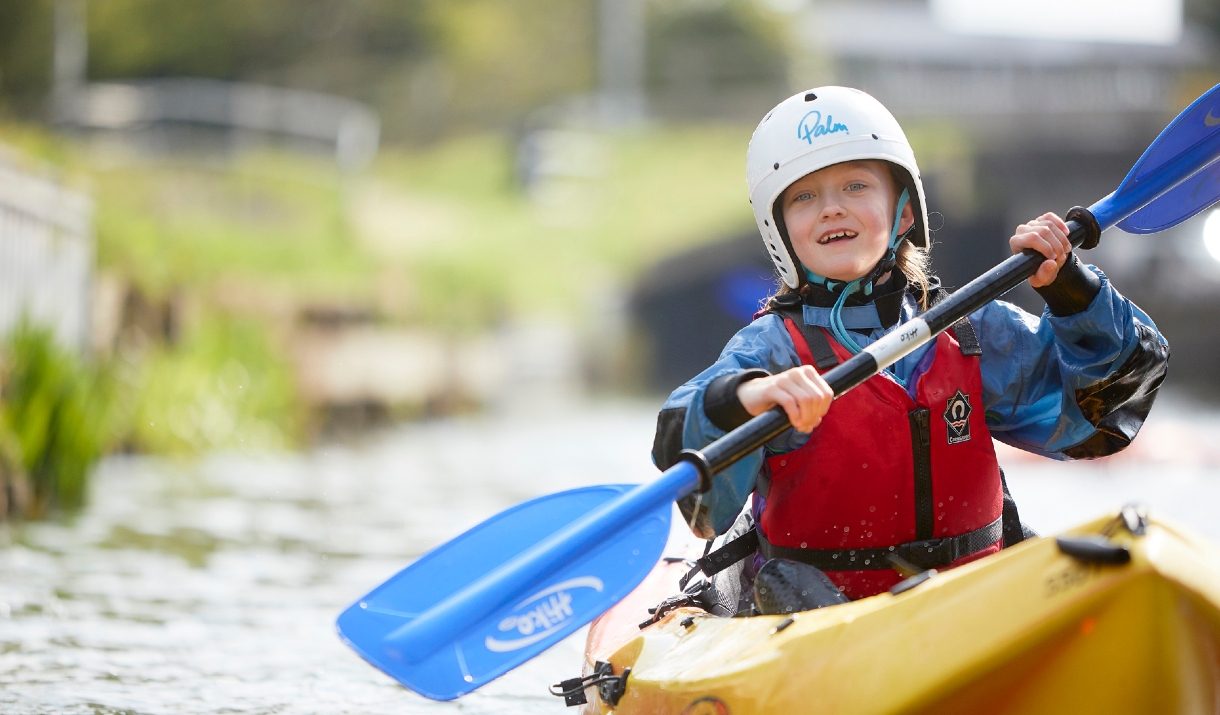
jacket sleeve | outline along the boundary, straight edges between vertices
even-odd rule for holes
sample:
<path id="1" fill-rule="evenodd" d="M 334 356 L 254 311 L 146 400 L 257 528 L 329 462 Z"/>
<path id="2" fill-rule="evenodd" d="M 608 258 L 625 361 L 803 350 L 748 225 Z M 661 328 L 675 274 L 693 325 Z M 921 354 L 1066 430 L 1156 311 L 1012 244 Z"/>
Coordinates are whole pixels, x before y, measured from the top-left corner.
<path id="1" fill-rule="evenodd" d="M 1088 270 L 1099 279 L 1095 294 L 1068 311 L 1063 308 L 1073 302 L 1046 298 L 1051 305 L 1039 319 L 1005 302 L 994 302 L 972 315 L 983 351 L 980 359 L 987 424 L 995 438 L 1012 446 L 1055 459 L 1097 458 L 1115 453 L 1129 444 L 1143 424 L 1166 372 L 1170 348 L 1147 315 L 1118 292 L 1101 271 L 1089 265 Z"/>
<path id="2" fill-rule="evenodd" d="M 730 340 L 715 363 L 672 393 L 660 412 L 652 455 L 657 467 L 664 470 L 676 463 L 681 449 L 701 449 L 749 418 L 736 400 L 736 387 L 743 379 L 781 372 L 800 364 L 780 317 L 767 314 L 748 325 Z M 691 495 L 679 501 L 678 506 L 697 536 L 707 539 L 725 531 L 731 526 L 755 486 L 755 479 L 763 464 L 765 450 L 761 449 L 737 462 L 717 475 L 709 492 L 702 495 Z M 772 442 L 777 445 L 793 434 L 790 430 Z"/>

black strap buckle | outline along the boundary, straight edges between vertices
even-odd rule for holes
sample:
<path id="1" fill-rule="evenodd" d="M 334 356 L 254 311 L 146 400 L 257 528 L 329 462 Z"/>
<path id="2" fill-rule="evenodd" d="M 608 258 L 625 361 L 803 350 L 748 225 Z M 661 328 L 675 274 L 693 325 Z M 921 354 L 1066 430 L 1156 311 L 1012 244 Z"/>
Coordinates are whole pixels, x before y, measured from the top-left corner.
<path id="1" fill-rule="evenodd" d="M 612 708 L 616 706 L 625 691 L 627 679 L 631 671 L 630 667 L 625 668 L 620 675 L 614 675 L 612 666 L 609 662 L 596 661 L 592 675 L 570 679 L 549 687 L 551 694 L 565 699 L 565 705 L 569 707 L 586 704 L 585 688 L 596 687 L 600 698 Z"/>
<path id="2" fill-rule="evenodd" d="M 925 569 L 933 569 L 949 565 L 957 558 L 955 545 L 955 540 L 951 538 L 941 538 L 903 543 L 897 550 L 900 556 L 916 566 Z"/>

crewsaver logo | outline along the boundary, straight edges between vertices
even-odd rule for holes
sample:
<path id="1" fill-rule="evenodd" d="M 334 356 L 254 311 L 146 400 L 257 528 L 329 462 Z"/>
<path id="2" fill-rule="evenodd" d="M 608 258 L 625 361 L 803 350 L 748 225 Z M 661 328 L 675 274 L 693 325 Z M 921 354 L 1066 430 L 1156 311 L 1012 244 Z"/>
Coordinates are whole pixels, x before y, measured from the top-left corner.
<path id="1" fill-rule="evenodd" d="M 953 397 L 947 400 L 946 409 L 943 416 L 947 426 L 947 438 L 948 444 L 956 444 L 971 440 L 969 418 L 972 411 L 968 395 L 964 395 L 960 388 Z"/>
<path id="2" fill-rule="evenodd" d="M 511 652 L 540 641 L 567 625 L 574 616 L 571 591 L 586 588 L 601 592 L 605 586 L 599 578 L 589 576 L 570 579 L 550 586 L 530 596 L 515 606 L 513 614 L 503 619 L 498 626 L 498 631 L 521 636 L 507 640 L 501 640 L 488 636 L 485 640 L 485 647 L 492 652 Z"/>

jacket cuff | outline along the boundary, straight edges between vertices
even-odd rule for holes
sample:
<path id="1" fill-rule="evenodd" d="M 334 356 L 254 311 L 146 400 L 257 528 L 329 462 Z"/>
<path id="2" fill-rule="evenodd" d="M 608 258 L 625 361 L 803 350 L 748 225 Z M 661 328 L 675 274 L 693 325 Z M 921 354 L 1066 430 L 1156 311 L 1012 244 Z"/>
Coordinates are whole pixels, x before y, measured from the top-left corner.
<path id="1" fill-rule="evenodd" d="M 770 376 L 769 372 L 756 368 L 726 374 L 713 379 L 706 388 L 704 399 L 704 412 L 710 422 L 718 428 L 727 432 L 745 423 L 752 417 L 743 406 L 737 396 L 737 389 L 743 382 L 757 378 Z"/>
<path id="2" fill-rule="evenodd" d="M 1100 277 L 1081 263 L 1073 251 L 1070 260 L 1060 269 L 1056 278 L 1051 284 L 1035 289 L 1042 297 L 1051 313 L 1057 317 L 1065 317 L 1086 311 L 1102 288 L 1102 281 Z"/>

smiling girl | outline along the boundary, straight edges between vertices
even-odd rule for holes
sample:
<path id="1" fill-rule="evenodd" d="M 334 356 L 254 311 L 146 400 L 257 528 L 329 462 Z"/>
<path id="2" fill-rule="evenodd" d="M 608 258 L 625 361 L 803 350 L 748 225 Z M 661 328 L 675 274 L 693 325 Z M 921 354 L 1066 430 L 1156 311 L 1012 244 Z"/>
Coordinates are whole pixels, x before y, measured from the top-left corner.
<path id="1" fill-rule="evenodd" d="M 1046 258 L 1030 282 L 1047 303 L 1041 318 L 1001 301 L 990 304 L 837 400 L 820 375 L 945 297 L 928 264 L 929 237 L 925 193 L 913 152 L 898 123 L 879 102 L 859 90 L 825 86 L 789 98 L 767 115 L 754 133 L 747 155 L 747 179 L 757 223 L 783 286 L 762 312 L 730 341 L 715 364 L 673 392 L 660 413 L 652 457 L 662 470 L 675 463 L 682 448 L 700 449 L 752 417 L 778 405 L 786 411 L 793 428 L 717 476 L 709 493 L 686 498 L 679 505 L 699 537 L 717 540 L 718 553 L 702 570 L 712 579 L 687 588 L 712 612 L 727 616 L 747 606 L 766 612 L 800 610 L 881 593 L 915 569 L 950 568 L 985 556 L 1026 538 L 995 456 L 991 438 L 1054 459 L 1096 458 L 1119 451 L 1135 438 L 1167 369 L 1168 347 L 1148 316 L 1118 293 L 1101 271 L 1081 263 L 1072 253 L 1064 220 L 1050 213 L 1019 226 L 1008 242 L 1014 253 L 1031 248 Z"/>

